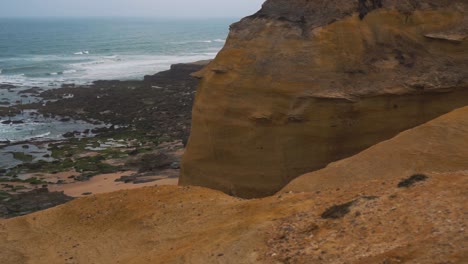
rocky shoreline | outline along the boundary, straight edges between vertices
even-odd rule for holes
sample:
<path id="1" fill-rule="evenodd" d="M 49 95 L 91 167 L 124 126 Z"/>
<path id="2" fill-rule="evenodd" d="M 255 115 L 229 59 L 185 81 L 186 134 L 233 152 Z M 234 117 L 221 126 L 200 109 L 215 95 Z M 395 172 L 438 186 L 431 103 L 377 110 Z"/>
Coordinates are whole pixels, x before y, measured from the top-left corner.
<path id="1" fill-rule="evenodd" d="M 17 102 L 6 107 L 0 107 L 0 119 L 4 120 L 3 125 L 16 125 L 25 123 L 22 119 L 16 120 L 11 117 L 26 111 L 34 111 L 37 115 L 63 122 L 74 122 L 82 120 L 95 125 L 94 129 L 78 129 L 64 133 L 60 139 L 43 141 L 29 140 L 13 143 L 6 141 L 0 148 L 4 155 L 9 155 L 19 163 L 15 166 L 6 168 L 0 163 L 0 218 L 14 217 L 61 204 L 74 198 L 67 195 L 67 191 L 75 197 L 89 195 L 110 189 L 115 190 L 155 184 L 162 182 L 176 185 L 180 167 L 180 161 L 189 133 L 191 118 L 191 112 L 197 80 L 189 75 L 203 68 L 209 61 L 172 65 L 170 70 L 147 76 L 141 81 L 96 81 L 90 85 L 80 85 L 68 84 L 56 89 L 43 90 L 38 87 L 17 92 L 29 97 L 23 97 L 33 103 L 24 104 Z M 97 188 L 91 184 L 83 184 L 100 175 L 112 178 L 116 175 L 124 175 L 114 179 L 113 187 Z M 33 202 L 28 198 L 37 196 L 44 197 Z M 17 87 L 2 85 L 2 89 L 14 89 Z M 76 193 L 76 186 L 80 186 L 79 190 L 85 188 L 82 193 Z"/>

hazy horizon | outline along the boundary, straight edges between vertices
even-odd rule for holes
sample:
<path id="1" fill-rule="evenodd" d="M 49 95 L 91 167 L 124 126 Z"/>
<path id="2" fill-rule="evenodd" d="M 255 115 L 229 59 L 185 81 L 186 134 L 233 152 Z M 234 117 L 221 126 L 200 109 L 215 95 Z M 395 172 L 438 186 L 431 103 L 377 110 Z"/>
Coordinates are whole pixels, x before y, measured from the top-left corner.
<path id="1" fill-rule="evenodd" d="M 4 0 L 0 2 L 0 18 L 28 18 L 67 17 L 128 17 L 163 18 L 231 18 L 247 16 L 259 10 L 264 0 L 248 0 L 226 1 L 204 0 L 195 1 L 185 0 L 174 0 L 170 1 L 152 0 L 100 0 L 99 2 L 91 0 L 70 1 L 58 0 Z"/>

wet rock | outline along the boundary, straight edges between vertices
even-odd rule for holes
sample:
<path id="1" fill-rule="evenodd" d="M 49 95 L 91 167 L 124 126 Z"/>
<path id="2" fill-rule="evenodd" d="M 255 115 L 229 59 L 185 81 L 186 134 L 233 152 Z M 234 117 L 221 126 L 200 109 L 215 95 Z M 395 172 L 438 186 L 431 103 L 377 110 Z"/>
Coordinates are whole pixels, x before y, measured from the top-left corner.
<path id="1" fill-rule="evenodd" d="M 22 124 L 25 122 L 21 120 L 5 120 L 7 121 L 3 121 L 0 123 L 5 124 Z"/>
<path id="2" fill-rule="evenodd" d="M 71 138 L 75 136 L 76 135 L 72 132 L 66 132 L 68 133 L 64 133 L 62 136 L 65 138 Z"/>
<path id="3" fill-rule="evenodd" d="M 42 90 L 41 88 L 37 87 L 31 87 L 33 88 L 26 89 L 18 92 L 18 94 L 32 94 L 36 95 L 40 93 Z"/>
<path id="4" fill-rule="evenodd" d="M 11 89 L 18 88 L 14 85 L 6 84 L 0 84 L 0 89 L 10 90 Z"/>

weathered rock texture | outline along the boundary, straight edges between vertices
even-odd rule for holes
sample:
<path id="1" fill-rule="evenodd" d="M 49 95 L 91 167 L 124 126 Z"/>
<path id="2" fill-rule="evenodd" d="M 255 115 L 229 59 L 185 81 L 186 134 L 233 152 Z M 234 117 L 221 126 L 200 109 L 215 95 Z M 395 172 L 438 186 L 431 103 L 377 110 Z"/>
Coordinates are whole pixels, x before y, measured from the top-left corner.
<path id="1" fill-rule="evenodd" d="M 468 104 L 468 29 L 467 2 L 462 0 L 409 1 L 405 0 L 379 1 L 268 0 L 259 12 L 232 25 L 230 34 L 225 46 L 212 63 L 196 74 L 201 79 L 195 101 L 191 136 L 183 162 L 180 184 L 205 186 L 243 197 L 256 197 L 273 193 L 301 174 L 322 168 L 330 162 L 344 158 L 389 138 L 404 130 L 423 123 L 449 111 Z"/>
<path id="2" fill-rule="evenodd" d="M 203 188 L 164 186 L 122 191 L 78 199 L 59 207 L 21 217 L 0 221 L 0 263 L 48 264 L 53 263 L 204 263 L 298 263 L 337 264 L 387 263 L 468 264 L 466 229 L 466 198 L 468 194 L 468 162 L 458 164 L 448 159 L 458 160 L 458 151 L 468 149 L 468 106 L 419 128 L 408 131 L 350 159 L 356 166 L 365 164 L 368 169 L 360 171 L 362 179 L 373 179 L 365 181 L 334 181 L 334 185 L 322 186 L 319 193 L 305 185 L 293 192 L 260 199 L 244 200 L 228 196 L 220 192 Z M 418 168 L 418 172 L 426 174 L 428 178 L 405 188 L 397 188 L 402 179 L 408 178 L 414 167 L 411 163 L 402 161 L 397 170 L 391 156 L 412 157 L 415 149 L 437 145 L 441 142 L 456 149 L 437 147 L 438 152 L 422 151 L 416 161 L 426 165 L 443 159 L 442 166 L 429 165 Z M 335 179 L 349 179 L 346 171 L 332 168 L 338 165 L 332 165 L 324 170 L 323 175 L 336 173 Z M 382 157 L 374 153 L 389 153 Z M 305 184 L 311 179 L 305 175 Z M 393 174 L 381 172 L 394 170 Z"/>

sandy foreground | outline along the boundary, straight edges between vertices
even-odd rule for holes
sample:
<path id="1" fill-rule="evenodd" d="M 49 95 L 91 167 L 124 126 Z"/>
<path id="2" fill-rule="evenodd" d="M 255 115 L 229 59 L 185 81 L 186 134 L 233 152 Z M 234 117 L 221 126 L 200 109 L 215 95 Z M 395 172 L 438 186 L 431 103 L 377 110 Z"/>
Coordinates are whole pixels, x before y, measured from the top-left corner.
<path id="1" fill-rule="evenodd" d="M 50 209 L 15 218 L 0 220 L 0 263 L 66 263 L 70 264 L 87 263 L 231 263 L 235 264 L 248 263 L 290 263 L 349 264 L 397 263 L 468 264 L 467 214 L 468 164 L 464 158 L 468 142 L 468 106 L 439 118 L 419 127 L 407 131 L 360 154 L 333 164 L 315 174 L 304 175 L 304 184 L 289 186 L 282 192 L 266 198 L 247 200 L 229 196 L 217 191 L 199 187 L 165 186 L 144 187 L 137 190 L 123 190 L 80 198 Z M 90 187 L 72 190 L 72 184 L 64 185 L 77 195 L 84 191 L 105 191 L 105 178 L 112 185 L 119 186 L 111 180 L 119 175 L 100 175 L 83 184 Z M 403 162 L 418 149 L 418 164 L 434 164 L 416 168 L 422 177 L 415 178 L 407 172 L 416 164 Z M 366 170 L 359 170 L 360 177 L 348 176 L 363 164 L 367 164 Z M 306 183 L 313 180 L 323 184 L 319 191 Z M 347 164 L 347 170 L 340 170 L 342 164 Z M 393 172 L 388 174 L 378 173 L 382 171 Z"/>

